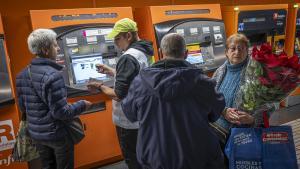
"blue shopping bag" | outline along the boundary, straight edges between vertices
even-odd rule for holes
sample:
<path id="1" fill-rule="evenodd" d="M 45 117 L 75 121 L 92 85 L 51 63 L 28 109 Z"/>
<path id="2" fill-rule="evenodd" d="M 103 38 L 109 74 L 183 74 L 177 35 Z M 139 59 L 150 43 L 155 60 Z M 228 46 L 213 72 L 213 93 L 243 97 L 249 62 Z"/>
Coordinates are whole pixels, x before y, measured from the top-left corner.
<path id="1" fill-rule="evenodd" d="M 229 160 L 229 169 L 298 169 L 295 148 L 293 139 L 292 130 L 290 126 L 275 126 L 277 127 L 263 128 L 232 128 L 231 133 L 225 148 L 225 153 Z"/>

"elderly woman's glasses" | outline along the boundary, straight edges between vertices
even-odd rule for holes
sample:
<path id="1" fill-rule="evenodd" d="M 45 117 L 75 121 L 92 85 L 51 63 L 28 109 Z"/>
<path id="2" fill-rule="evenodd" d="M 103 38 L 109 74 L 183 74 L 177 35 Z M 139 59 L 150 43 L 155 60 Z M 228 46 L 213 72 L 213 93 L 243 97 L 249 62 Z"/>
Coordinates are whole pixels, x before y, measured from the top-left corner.
<path id="1" fill-rule="evenodd" d="M 235 50 L 242 51 L 246 50 L 246 47 L 244 46 L 231 46 L 233 47 L 229 47 L 229 50 L 232 52 L 237 51 Z"/>

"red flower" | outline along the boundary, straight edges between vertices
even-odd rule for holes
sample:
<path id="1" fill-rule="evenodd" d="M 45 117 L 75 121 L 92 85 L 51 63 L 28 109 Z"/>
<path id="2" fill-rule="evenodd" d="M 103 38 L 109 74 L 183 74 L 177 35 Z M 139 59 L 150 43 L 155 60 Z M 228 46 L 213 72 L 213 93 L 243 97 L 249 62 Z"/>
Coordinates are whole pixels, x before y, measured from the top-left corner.
<path id="1" fill-rule="evenodd" d="M 267 72 L 268 76 L 271 81 L 275 81 L 279 79 L 280 79 L 280 75 L 279 77 L 278 74 L 269 69 L 267 69 Z"/>
<path id="2" fill-rule="evenodd" d="M 291 58 L 289 58 L 288 62 L 288 66 L 293 67 L 291 68 L 296 69 L 296 71 L 299 71 L 300 67 L 299 61 L 299 57 L 296 55 L 292 56 Z"/>
<path id="3" fill-rule="evenodd" d="M 265 54 L 272 54 L 272 49 L 271 45 L 267 44 L 263 44 L 262 46 L 261 44 L 260 51 L 263 52 Z"/>
<path id="4" fill-rule="evenodd" d="M 287 66 L 289 62 L 289 59 L 285 52 L 281 52 L 283 53 L 279 54 L 278 59 L 279 59 L 281 63 L 280 62 L 280 66 Z"/>
<path id="5" fill-rule="evenodd" d="M 259 77 L 259 81 L 260 81 L 262 85 L 267 86 L 271 84 L 268 79 L 263 77 Z"/>
<path id="6" fill-rule="evenodd" d="M 267 60 L 263 52 L 258 50 L 256 46 L 254 46 L 252 50 L 252 57 L 253 59 L 259 61 L 257 62 L 266 63 Z"/>
<path id="7" fill-rule="evenodd" d="M 269 54 L 267 57 L 267 59 L 266 63 L 269 68 L 277 67 L 281 65 L 281 63 L 277 56 L 273 54 Z"/>
<path id="8" fill-rule="evenodd" d="M 272 53 L 272 47 L 268 44 L 263 44 L 258 50 L 256 46 L 255 46 L 252 51 L 252 58 L 261 64 L 262 64 L 264 71 L 264 75 L 258 78 L 262 85 L 269 87 L 267 88 L 275 87 L 275 86 L 281 89 L 285 92 L 288 92 L 295 88 L 300 81 L 300 67 L 299 60 L 298 56 L 295 55 L 289 58 L 286 53 L 283 52 L 278 55 Z"/>

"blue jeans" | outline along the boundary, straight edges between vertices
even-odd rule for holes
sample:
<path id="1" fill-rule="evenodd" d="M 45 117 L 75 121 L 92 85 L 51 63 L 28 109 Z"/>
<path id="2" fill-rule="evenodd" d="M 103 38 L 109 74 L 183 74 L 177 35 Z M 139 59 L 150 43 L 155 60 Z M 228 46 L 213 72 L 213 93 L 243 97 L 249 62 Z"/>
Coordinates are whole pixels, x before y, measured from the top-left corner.
<path id="1" fill-rule="evenodd" d="M 69 137 L 66 137 L 61 140 L 57 141 L 35 141 L 37 144 L 37 148 L 39 152 L 41 161 L 42 163 L 42 169 L 74 169 L 74 145 Z"/>

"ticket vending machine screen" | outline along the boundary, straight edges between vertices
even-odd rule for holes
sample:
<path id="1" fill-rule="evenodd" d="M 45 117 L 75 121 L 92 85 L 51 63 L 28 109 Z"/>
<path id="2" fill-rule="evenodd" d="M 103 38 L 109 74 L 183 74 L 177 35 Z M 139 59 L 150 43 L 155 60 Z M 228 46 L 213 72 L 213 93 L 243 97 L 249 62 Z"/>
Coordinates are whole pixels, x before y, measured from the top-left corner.
<path id="1" fill-rule="evenodd" d="M 187 44 L 188 55 L 186 59 L 186 61 L 190 62 L 192 64 L 204 64 L 204 61 L 202 53 L 201 54 L 200 44 L 189 44 L 188 46 Z"/>
<path id="2" fill-rule="evenodd" d="M 165 22 L 160 24 L 155 25 L 157 35 L 159 43 L 164 34 L 174 32 L 180 34 L 183 36 L 186 42 L 186 47 L 188 51 L 188 55 L 186 60 L 191 63 L 207 72 L 212 71 L 216 69 L 225 62 L 226 58 L 224 53 L 225 49 L 225 32 L 224 23 L 221 21 L 214 21 L 194 19 L 190 19 L 188 20 L 182 20 Z M 167 29 L 169 31 L 162 32 Z"/>
<path id="3" fill-rule="evenodd" d="M 71 28 L 72 31 L 68 30 L 62 31 L 62 33 L 58 35 L 58 42 L 60 49 L 56 62 L 64 67 L 63 70 L 63 74 L 65 81 L 67 85 L 75 89 L 86 89 L 86 85 L 91 79 L 101 81 L 112 87 L 114 78 L 108 75 L 99 73 L 97 71 L 96 64 L 103 64 L 107 65 L 111 67 L 115 67 L 118 59 L 119 53 L 116 49 L 112 39 L 107 38 L 107 34 L 112 31 L 112 26 L 99 26 L 97 27 L 79 27 Z"/>
<path id="4" fill-rule="evenodd" d="M 107 80 L 109 80 L 109 77 L 105 74 L 98 73 L 96 70 L 96 64 L 103 64 L 103 61 L 102 56 L 94 56 L 96 57 L 78 58 L 73 58 L 72 61 L 72 66 L 74 77 L 74 83 L 77 84 L 84 84 L 88 82 L 91 78 L 104 81 Z"/>

